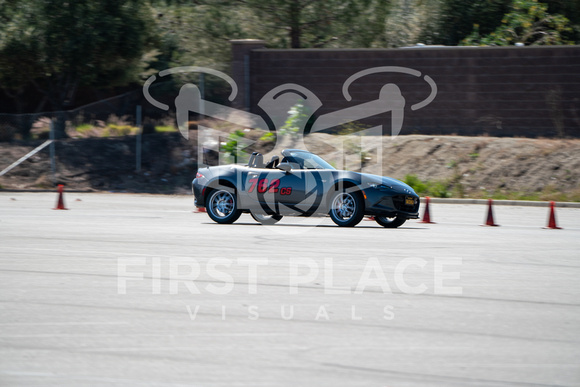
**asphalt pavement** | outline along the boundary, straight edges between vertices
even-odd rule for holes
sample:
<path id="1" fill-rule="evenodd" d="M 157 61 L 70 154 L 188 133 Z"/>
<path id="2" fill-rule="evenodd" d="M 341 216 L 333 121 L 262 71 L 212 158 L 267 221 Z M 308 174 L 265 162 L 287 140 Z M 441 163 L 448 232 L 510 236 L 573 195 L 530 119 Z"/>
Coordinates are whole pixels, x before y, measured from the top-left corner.
<path id="1" fill-rule="evenodd" d="M 205 213 L 194 213 L 192 196 L 65 193 L 66 210 L 55 210 L 55 193 L 4 193 L 0 194 L 0 386 L 354 386 L 359 387 L 442 386 L 580 386 L 580 208 L 556 208 L 559 230 L 545 229 L 549 210 L 545 207 L 499 206 L 494 208 L 496 227 L 485 227 L 486 205 L 431 203 L 431 225 L 412 220 L 399 229 L 385 229 L 367 219 L 354 228 L 339 228 L 328 219 L 285 218 L 276 226 L 262 226 L 245 214 L 234 225 L 216 225 Z"/>

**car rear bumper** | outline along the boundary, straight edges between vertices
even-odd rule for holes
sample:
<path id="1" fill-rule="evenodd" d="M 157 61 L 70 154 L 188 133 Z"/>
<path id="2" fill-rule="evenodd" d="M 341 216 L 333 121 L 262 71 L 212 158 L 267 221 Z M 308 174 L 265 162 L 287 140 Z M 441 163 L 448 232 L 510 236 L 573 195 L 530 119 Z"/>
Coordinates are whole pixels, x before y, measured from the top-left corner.
<path id="1" fill-rule="evenodd" d="M 194 198 L 194 203 L 195 207 L 200 208 L 206 207 L 205 206 L 205 201 L 203 195 L 206 187 L 199 184 L 198 179 L 197 178 L 193 180 L 192 185 L 192 190 Z"/>

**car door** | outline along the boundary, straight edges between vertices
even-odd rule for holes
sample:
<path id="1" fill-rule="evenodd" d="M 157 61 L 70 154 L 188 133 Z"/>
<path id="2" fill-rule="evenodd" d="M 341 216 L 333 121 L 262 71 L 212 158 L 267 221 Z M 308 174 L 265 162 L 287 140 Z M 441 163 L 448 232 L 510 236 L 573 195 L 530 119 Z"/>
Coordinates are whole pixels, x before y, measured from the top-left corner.
<path id="1" fill-rule="evenodd" d="M 284 206 L 293 205 L 300 202 L 304 195 L 305 184 L 302 175 L 302 171 L 296 170 L 289 173 L 276 169 L 253 168 L 245 175 L 243 189 L 246 195 L 254 204 L 249 207 L 260 208 L 264 210 L 280 213 L 280 203 Z"/>
<path id="2" fill-rule="evenodd" d="M 277 202 L 299 214 L 303 214 L 307 215 L 317 212 L 322 204 L 325 190 L 325 186 L 328 179 L 324 171 L 309 169 L 294 169 L 280 177 L 280 189 L 278 192 Z"/>
<path id="3" fill-rule="evenodd" d="M 265 169 L 253 168 L 249 170 L 245 177 L 244 190 L 247 196 L 254 204 L 249 207 L 282 214 L 308 215 L 317 212 L 324 201 L 324 194 L 328 189 L 327 185 L 332 183 L 332 175 L 330 171 L 310 169 L 302 169 L 295 163 L 294 168 L 287 172 L 276 169 Z"/>
<path id="4" fill-rule="evenodd" d="M 252 169 L 247 173 L 244 186 L 245 194 L 256 204 L 250 207 L 260 208 L 268 212 L 274 212 L 284 214 L 307 214 L 315 212 L 321 203 L 324 190 L 324 183 L 321 178 L 320 171 L 295 168 L 290 171 L 286 172 L 276 169 Z"/>

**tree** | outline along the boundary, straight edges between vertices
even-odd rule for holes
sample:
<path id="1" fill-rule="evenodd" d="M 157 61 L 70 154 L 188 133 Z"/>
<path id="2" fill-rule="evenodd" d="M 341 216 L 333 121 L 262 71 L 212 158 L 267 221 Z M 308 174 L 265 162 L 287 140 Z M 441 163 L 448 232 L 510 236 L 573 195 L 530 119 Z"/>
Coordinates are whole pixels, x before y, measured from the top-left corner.
<path id="1" fill-rule="evenodd" d="M 229 40 L 233 39 L 254 38 L 263 38 L 257 27 L 259 20 L 250 10 L 231 0 L 200 0 L 193 3 L 170 2 L 170 3 L 160 2 L 154 5 L 157 15 L 157 29 L 159 36 L 161 54 L 159 58 L 164 67 L 187 66 L 208 66 L 226 72 L 229 66 L 231 50 Z"/>
<path id="2" fill-rule="evenodd" d="M 488 34 L 494 31 L 501 23 L 502 18 L 508 10 L 512 0 L 476 0 L 472 1 L 458 0 L 441 0 L 440 12 L 436 25 L 435 30 L 431 35 L 432 39 L 432 43 L 454 46 L 458 44 L 473 31 L 474 25 L 478 25 L 482 34 Z"/>
<path id="3" fill-rule="evenodd" d="M 371 46 L 374 40 L 381 37 L 389 2 L 378 0 L 273 0 L 266 2 L 259 0 L 238 0 L 238 2 L 245 5 L 255 12 L 262 22 L 263 29 L 271 38 L 270 43 L 277 47 L 284 48 L 319 48 L 332 46 L 349 47 L 354 45 L 366 47 Z"/>
<path id="4" fill-rule="evenodd" d="M 213 61 L 207 58 L 215 58 L 213 62 L 224 63 L 229 61 L 229 40 L 249 38 L 264 39 L 270 48 L 314 48 L 337 47 L 371 47 L 384 38 L 384 23 L 388 10 L 389 2 L 384 0 L 276 0 L 267 1 L 257 0 L 198 0 L 190 3 L 175 2 L 167 3 L 161 1 L 153 5 L 161 16 L 158 22 L 164 44 L 164 53 L 169 52 L 173 62 L 203 65 L 204 57 L 206 63 Z"/>
<path id="5" fill-rule="evenodd" d="M 564 31 L 562 34 L 563 40 L 572 41 L 576 44 L 580 44 L 580 0 L 544 0 L 542 2 L 548 5 L 548 13 L 553 14 L 559 14 L 564 16 L 570 20 L 570 26 L 573 31 Z"/>
<path id="6" fill-rule="evenodd" d="M 440 0 L 393 0 L 389 14 L 386 19 L 384 47 L 398 47 L 414 45 L 418 43 L 422 43 L 431 44 L 433 40 L 430 35 L 436 26 L 436 22 L 439 16 Z"/>
<path id="7" fill-rule="evenodd" d="M 430 31 L 423 30 L 423 40 L 431 44 L 459 45 L 467 38 L 470 38 L 463 43 L 471 42 L 478 45 L 480 39 L 496 34 L 503 28 L 514 28 L 520 39 L 527 33 L 521 29 L 540 28 L 535 31 L 527 31 L 536 37 L 543 35 L 544 39 L 536 44 L 562 44 L 566 42 L 580 43 L 580 0 L 542 0 L 538 1 L 526 0 L 476 0 L 472 1 L 456 0 L 439 0 L 441 4 L 439 12 L 433 13 L 437 26 Z M 542 35 L 542 32 L 557 31 L 557 34 Z M 559 15 L 565 17 L 570 20 L 568 22 L 560 18 L 553 19 Z M 527 16 L 523 15 L 528 11 L 532 12 Z M 537 21 L 542 21 L 539 27 Z M 527 28 L 527 22 L 532 22 Z M 513 40 L 516 36 L 511 34 Z M 532 21 L 534 16 L 537 20 Z"/>
<path id="8" fill-rule="evenodd" d="M 89 85 L 97 87 L 108 87 L 126 84 L 137 79 L 142 67 L 141 58 L 153 43 L 153 22 L 150 9 L 144 2 L 136 0 L 77 0 L 73 1 L 55 0 L 30 0 L 26 1 L 11 1 L 2 13 L 10 16 L 9 21 L 2 28 L 0 35 L 0 83 L 4 89 L 12 92 L 21 90 L 31 82 L 39 92 L 43 93 L 56 111 L 63 111 L 73 103 L 78 86 Z M 65 137 L 64 118 L 57 119 L 57 137 Z"/>
<path id="9" fill-rule="evenodd" d="M 513 45 L 517 43 L 522 43 L 526 45 L 552 45 L 571 44 L 574 42 L 566 41 L 561 34 L 574 31 L 569 24 L 569 20 L 565 17 L 557 14 L 553 15 L 548 13 L 548 5 L 534 0 L 514 0 L 509 11 L 501 21 L 501 25 L 488 35 L 481 35 L 478 26 L 476 25 L 473 33 L 461 42 L 464 45 L 495 45 L 500 46 Z"/>

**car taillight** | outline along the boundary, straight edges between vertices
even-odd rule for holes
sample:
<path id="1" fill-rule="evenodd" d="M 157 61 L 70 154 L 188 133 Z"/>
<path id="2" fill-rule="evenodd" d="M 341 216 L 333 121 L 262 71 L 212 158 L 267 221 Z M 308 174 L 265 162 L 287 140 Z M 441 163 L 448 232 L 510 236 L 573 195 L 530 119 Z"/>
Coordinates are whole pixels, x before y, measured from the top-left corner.
<path id="1" fill-rule="evenodd" d="M 197 171 L 196 178 L 203 178 L 204 176 L 204 175 L 198 172 Z"/>

